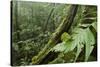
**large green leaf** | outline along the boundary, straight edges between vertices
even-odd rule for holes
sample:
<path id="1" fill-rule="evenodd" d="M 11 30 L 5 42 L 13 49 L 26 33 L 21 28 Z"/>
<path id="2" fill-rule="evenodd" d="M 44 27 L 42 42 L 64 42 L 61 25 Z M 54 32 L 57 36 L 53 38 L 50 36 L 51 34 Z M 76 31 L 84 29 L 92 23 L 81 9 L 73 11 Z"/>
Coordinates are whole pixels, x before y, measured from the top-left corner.
<path id="1" fill-rule="evenodd" d="M 82 46 L 84 43 L 85 47 L 85 61 L 87 61 L 93 49 L 93 45 L 95 44 L 95 39 L 93 34 L 89 28 L 85 29 L 77 29 L 76 34 L 74 34 L 73 39 L 72 46 L 75 46 L 71 48 L 74 49 L 77 45 L 77 51 L 75 60 L 75 62 L 78 56 L 81 51 L 81 48 L 84 46 Z"/>

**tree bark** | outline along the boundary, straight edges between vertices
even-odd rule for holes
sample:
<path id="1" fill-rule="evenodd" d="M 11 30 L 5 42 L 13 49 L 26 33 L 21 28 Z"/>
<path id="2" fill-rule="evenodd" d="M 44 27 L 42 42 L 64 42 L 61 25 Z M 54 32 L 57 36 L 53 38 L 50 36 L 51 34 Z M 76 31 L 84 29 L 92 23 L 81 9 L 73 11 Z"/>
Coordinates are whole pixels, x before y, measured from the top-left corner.
<path id="1" fill-rule="evenodd" d="M 65 31 L 68 32 L 73 22 L 75 16 L 77 12 L 78 6 L 79 5 L 71 5 L 69 11 L 68 10 L 68 15 L 64 18 L 62 22 L 56 30 L 55 33 L 54 32 L 46 45 L 43 49 L 43 50 L 40 51 L 38 55 L 32 58 L 32 64 L 38 64 L 47 56 L 50 51 L 51 47 L 52 48 L 59 42 L 61 34 L 65 32 Z"/>

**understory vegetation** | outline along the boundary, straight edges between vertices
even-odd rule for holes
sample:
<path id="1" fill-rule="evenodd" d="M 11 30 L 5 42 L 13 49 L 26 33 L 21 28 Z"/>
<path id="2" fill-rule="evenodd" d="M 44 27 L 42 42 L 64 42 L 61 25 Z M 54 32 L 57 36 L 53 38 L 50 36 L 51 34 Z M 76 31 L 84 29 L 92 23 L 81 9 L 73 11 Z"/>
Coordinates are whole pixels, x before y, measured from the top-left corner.
<path id="1" fill-rule="evenodd" d="M 12 20 L 11 37 L 12 41 L 11 48 L 11 65 L 15 66 L 26 65 L 46 64 L 50 64 L 67 63 L 82 62 L 97 61 L 97 6 L 93 5 L 80 5 L 70 4 L 52 3 L 37 2 L 21 1 L 12 1 L 11 4 L 11 22 Z"/>

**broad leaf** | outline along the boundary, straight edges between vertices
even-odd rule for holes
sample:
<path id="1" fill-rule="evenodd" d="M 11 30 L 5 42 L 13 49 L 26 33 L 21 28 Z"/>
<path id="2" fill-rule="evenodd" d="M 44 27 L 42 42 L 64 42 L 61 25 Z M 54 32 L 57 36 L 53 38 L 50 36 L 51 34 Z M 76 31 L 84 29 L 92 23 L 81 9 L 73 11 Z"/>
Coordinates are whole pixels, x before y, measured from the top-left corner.
<path id="1" fill-rule="evenodd" d="M 70 51 L 71 51 L 71 41 L 66 41 L 68 42 L 63 42 L 56 45 L 52 50 L 54 50 L 56 52 L 62 52 L 66 53 Z"/>
<path id="2" fill-rule="evenodd" d="M 66 49 L 66 45 L 65 44 L 67 43 L 63 42 L 58 44 L 51 50 L 54 50 L 56 52 L 62 52 Z"/>
<path id="3" fill-rule="evenodd" d="M 81 48 L 84 46 L 82 46 L 84 43 L 85 47 L 85 61 L 87 61 L 93 49 L 93 45 L 95 44 L 95 39 L 93 35 L 93 34 L 89 28 L 85 29 L 77 29 L 76 34 L 74 34 L 73 38 L 72 47 L 73 45 L 72 49 L 74 49 L 77 45 L 77 51 L 75 60 L 75 62 L 78 56 L 81 51 Z"/>

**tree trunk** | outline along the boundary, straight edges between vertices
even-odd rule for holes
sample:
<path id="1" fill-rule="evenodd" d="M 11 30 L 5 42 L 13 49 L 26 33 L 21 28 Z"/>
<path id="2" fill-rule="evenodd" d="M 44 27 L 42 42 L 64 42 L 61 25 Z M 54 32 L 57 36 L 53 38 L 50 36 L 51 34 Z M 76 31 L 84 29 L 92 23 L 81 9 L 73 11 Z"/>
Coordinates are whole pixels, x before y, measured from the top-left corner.
<path id="1" fill-rule="evenodd" d="M 44 26 L 43 32 L 45 32 L 47 28 L 48 22 L 49 24 L 50 17 L 52 16 L 54 9 L 55 5 L 51 10 L 49 15 Z"/>
<path id="2" fill-rule="evenodd" d="M 61 34 L 65 32 L 65 31 L 68 32 L 72 24 L 78 8 L 78 5 L 71 5 L 69 11 L 68 12 L 68 16 L 64 18 L 62 22 L 56 30 L 55 33 L 53 33 L 50 39 L 46 45 L 43 49 L 43 50 L 40 51 L 38 55 L 32 58 L 32 64 L 38 64 L 47 56 L 50 51 L 51 47 L 52 48 L 59 42 Z"/>
<path id="3" fill-rule="evenodd" d="M 13 1 L 14 4 L 15 2 L 15 11 L 14 9 L 15 15 L 15 22 L 16 28 L 15 26 L 17 33 L 17 41 L 20 41 L 20 31 L 18 18 L 18 1 Z"/>

